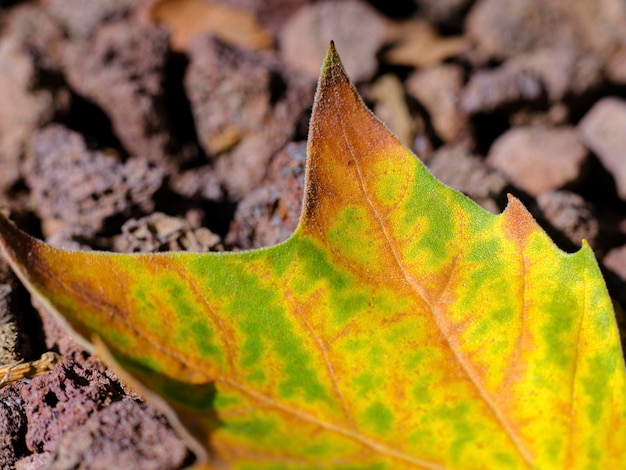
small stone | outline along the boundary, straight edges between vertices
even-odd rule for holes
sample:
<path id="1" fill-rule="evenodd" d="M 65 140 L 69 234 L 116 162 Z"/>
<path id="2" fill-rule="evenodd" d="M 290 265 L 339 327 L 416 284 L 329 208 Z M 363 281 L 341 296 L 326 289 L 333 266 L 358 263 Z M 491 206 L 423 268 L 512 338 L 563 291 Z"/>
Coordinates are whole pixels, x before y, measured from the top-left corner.
<path id="1" fill-rule="evenodd" d="M 87 3 L 82 0 L 49 0 L 45 2 L 45 7 L 50 13 L 63 27 L 69 36 L 76 39 L 81 40 L 91 37 L 103 23 L 122 19 L 128 16 L 137 2 L 136 0 L 91 0 Z"/>
<path id="2" fill-rule="evenodd" d="M 51 372 L 35 377 L 20 390 L 25 404 L 25 412 L 28 422 L 38 424 L 27 427 L 26 444 L 30 451 L 37 452 L 54 450 L 57 441 L 63 433 L 81 424 L 96 411 L 109 405 L 121 397 L 122 389 L 97 367 L 92 364 L 80 365 L 68 359 L 57 365 Z"/>
<path id="3" fill-rule="evenodd" d="M 542 193 L 576 183 L 581 177 L 584 166 L 588 159 L 588 152 L 582 144 L 573 128 L 566 126 L 556 128 L 540 127 L 520 127 L 511 129 L 499 137 L 490 148 L 487 158 L 487 162 L 506 176 L 511 183 L 533 196 L 537 196 Z"/>
<path id="4" fill-rule="evenodd" d="M 148 213 L 154 210 L 152 196 L 161 186 L 163 179 L 163 171 L 141 158 L 129 158 L 124 164 L 110 154 L 88 150 L 82 136 L 59 125 L 51 125 L 33 134 L 28 144 L 28 155 L 22 169 L 27 184 L 31 189 L 31 197 L 43 220 L 57 219 L 61 224 L 46 224 L 47 228 L 54 225 L 56 230 L 64 230 L 64 225 L 75 230 L 79 227 L 85 228 L 83 235 L 93 234 L 103 229 L 108 219 L 114 216 L 129 216 L 132 210 Z"/>
<path id="5" fill-rule="evenodd" d="M 555 2 L 542 0 L 477 0 L 466 18 L 465 28 L 468 36 L 474 41 L 485 56 L 494 59 L 505 59 L 536 48 L 576 43 L 576 30 L 564 13 L 555 7 Z"/>
<path id="6" fill-rule="evenodd" d="M 257 0 L 228 0 L 228 4 L 234 7 L 243 9 L 251 12 L 262 24 L 270 29 L 274 34 L 278 34 L 282 27 L 286 22 L 292 16 L 301 8 L 310 2 L 307 0 L 265 0 L 261 1 Z"/>
<path id="7" fill-rule="evenodd" d="M 429 114 L 434 128 L 440 138 L 446 142 L 457 142 L 468 136 L 468 126 L 466 114 L 460 109 L 460 96 L 464 78 L 463 70 L 459 66 L 452 64 L 443 64 L 415 72 L 408 79 L 406 83 L 407 91 L 425 107 Z"/>
<path id="8" fill-rule="evenodd" d="M 302 76 L 291 71 L 273 54 L 267 51 L 250 51 L 228 46 L 209 37 L 197 37 L 190 45 L 190 62 L 185 79 L 185 86 L 191 105 L 200 142 L 209 158 L 215 161 L 214 170 L 232 200 L 238 200 L 259 184 L 264 175 L 270 158 L 284 146 L 295 132 L 296 125 L 312 93 L 312 88 L 305 84 Z"/>
<path id="9" fill-rule="evenodd" d="M 482 113 L 490 113 L 523 104 L 538 102 L 543 100 L 545 93 L 542 81 L 536 72 L 525 70 L 502 67 L 494 70 L 480 70 L 472 76 L 462 92 L 461 99 L 461 110 L 470 115 Z"/>
<path id="10" fill-rule="evenodd" d="M 507 106 L 532 103 L 542 104 L 546 101 L 550 103 L 560 103 L 566 95 L 579 96 L 599 86 L 602 79 L 602 61 L 597 57 L 581 54 L 579 50 L 571 47 L 544 47 L 521 54 L 508 60 L 501 66 L 491 70 L 480 70 L 471 77 L 463 94 L 463 107 L 469 114 L 485 113 L 501 109 Z"/>
<path id="11" fill-rule="evenodd" d="M 305 72 L 313 79 L 317 78 L 321 63 L 328 49 L 330 40 L 334 41 L 337 48 L 341 53 L 343 63 L 350 78 L 354 82 L 366 81 L 372 77 L 377 68 L 376 54 L 385 41 L 386 24 L 382 16 L 364 2 L 357 0 L 346 0 L 339 2 L 325 1 L 308 5 L 302 8 L 288 20 L 284 26 L 279 38 L 281 54 L 286 63 L 298 70 Z"/>
<path id="12" fill-rule="evenodd" d="M 184 219 L 157 212 L 138 220 L 131 219 L 122 226 L 122 234 L 114 239 L 114 250 L 121 252 L 139 252 L 144 253 L 170 251 L 181 251 L 198 252 L 219 251 L 221 247 L 221 238 L 204 227 L 194 228 Z"/>
<path id="13" fill-rule="evenodd" d="M 129 22 L 116 22 L 101 27 L 90 42 L 69 43 L 62 52 L 62 66 L 69 84 L 77 93 L 94 102 L 104 110 L 110 119 L 116 135 L 126 150 L 131 154 L 161 163 L 171 145 L 169 122 L 166 114 L 164 93 L 165 69 L 168 53 L 168 32 L 160 27 Z"/>
<path id="14" fill-rule="evenodd" d="M 14 470 L 49 470 L 49 466 L 52 460 L 53 455 L 52 452 L 44 452 L 40 453 L 30 454 L 16 461 L 15 464 Z"/>
<path id="15" fill-rule="evenodd" d="M 169 187 L 173 192 L 182 196 L 188 199 L 201 198 L 212 201 L 219 201 L 224 199 L 224 193 L 221 187 L 221 182 L 216 174 L 212 165 L 205 165 L 180 172 L 174 172 L 171 176 L 169 182 Z"/>
<path id="16" fill-rule="evenodd" d="M 494 213 L 500 212 L 498 201 L 503 200 L 503 195 L 507 182 L 501 175 L 492 169 L 481 159 L 468 153 L 462 146 L 456 145 L 439 148 L 428 161 L 427 164 L 433 175 L 446 184 L 464 193 L 484 208 Z"/>
<path id="17" fill-rule="evenodd" d="M 33 90 L 32 86 L 37 72 L 29 54 L 24 31 L 20 30 L 33 10 L 32 8 L 19 8 L 6 19 L 8 25 L 0 39 L 0 99 L 0 172 L 0 194 L 8 190 L 19 178 L 19 161 L 29 136 L 40 126 L 44 124 L 52 118 L 53 96 L 47 89 Z"/>
<path id="18" fill-rule="evenodd" d="M 609 80 L 620 85 L 626 84 L 626 45 L 621 45 L 611 54 L 607 60 L 606 67 L 606 75 Z"/>
<path id="19" fill-rule="evenodd" d="M 271 162 L 268 173 L 261 186 L 250 193 L 240 202 L 235 213 L 233 221 L 225 240 L 228 245 L 238 248 L 249 249 L 270 246 L 285 240 L 291 235 L 297 226 L 301 211 L 304 188 L 304 172 L 306 157 L 306 144 L 289 144 L 286 148 L 277 154 Z"/>
<path id="20" fill-rule="evenodd" d="M 567 94 L 574 95 L 580 95 L 598 86 L 602 79 L 602 61 L 593 55 L 581 54 L 580 50 L 572 47 L 566 46 L 562 47 L 549 47 L 537 49 L 510 59 L 506 64 L 505 68 L 522 72 L 533 73 L 540 79 L 548 99 L 552 102 L 561 101 Z"/>
<path id="21" fill-rule="evenodd" d="M 599 223 L 594 214 L 594 208 L 581 197 L 577 194 L 569 191 L 558 190 L 545 192 L 539 195 L 536 200 L 538 206 L 542 215 L 551 226 L 558 231 L 573 245 L 577 247 L 581 246 L 583 239 L 587 240 L 592 247 L 595 247 L 597 238 L 599 234 Z"/>
<path id="22" fill-rule="evenodd" d="M 616 275 L 626 284 L 626 245 L 616 247 L 607 252 L 603 259 L 603 265 L 610 270 Z"/>
<path id="23" fill-rule="evenodd" d="M 14 383 L 0 388 L 0 467 L 5 469 L 12 468 L 16 460 L 24 455 L 24 451 L 22 441 L 26 433 L 27 421 L 23 408 L 24 402 L 18 389 L 18 384 Z"/>
<path id="24" fill-rule="evenodd" d="M 585 115 L 578 125 L 578 131 L 581 139 L 584 143 L 599 159 L 603 165 L 612 175 L 616 183 L 618 194 L 622 200 L 626 200 L 626 159 L 625 155 L 626 143 L 626 101 L 613 97 L 608 97 L 597 102 Z"/>
<path id="25" fill-rule="evenodd" d="M 458 26 L 465 14 L 466 10 L 472 2 L 471 0 L 413 0 L 417 6 L 420 16 L 424 18 L 431 23 L 451 27 Z"/>
<path id="26" fill-rule="evenodd" d="M 186 447 L 167 424 L 164 418 L 156 413 L 154 409 L 126 398 L 92 414 L 82 425 L 67 432 L 57 441 L 53 458 L 46 468 L 50 470 L 64 470 L 72 468 L 87 468 L 95 470 L 105 470 L 119 468 L 139 468 L 147 470 L 175 470 L 180 468 L 187 455 Z"/>

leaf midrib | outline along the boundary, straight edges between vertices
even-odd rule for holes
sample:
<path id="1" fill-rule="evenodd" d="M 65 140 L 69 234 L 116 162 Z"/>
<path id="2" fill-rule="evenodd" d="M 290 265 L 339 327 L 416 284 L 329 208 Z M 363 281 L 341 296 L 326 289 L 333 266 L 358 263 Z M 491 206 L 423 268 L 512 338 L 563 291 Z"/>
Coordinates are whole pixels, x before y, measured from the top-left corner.
<path id="1" fill-rule="evenodd" d="M 354 165 L 361 191 L 385 238 L 385 242 L 406 282 L 420 299 L 427 305 L 438 329 L 463 371 L 477 391 L 481 398 L 492 412 L 522 458 L 529 467 L 533 467 L 531 454 L 524 446 L 519 436 L 515 433 L 507 422 L 504 415 L 490 398 L 473 373 L 470 366 L 455 346 L 441 324 L 437 315 L 438 307 L 434 306 L 420 288 L 407 272 L 397 253 L 381 216 L 378 212 L 365 187 L 364 181 L 358 160 L 354 155 L 353 149 L 346 132 L 344 120 L 340 120 L 344 141 Z"/>

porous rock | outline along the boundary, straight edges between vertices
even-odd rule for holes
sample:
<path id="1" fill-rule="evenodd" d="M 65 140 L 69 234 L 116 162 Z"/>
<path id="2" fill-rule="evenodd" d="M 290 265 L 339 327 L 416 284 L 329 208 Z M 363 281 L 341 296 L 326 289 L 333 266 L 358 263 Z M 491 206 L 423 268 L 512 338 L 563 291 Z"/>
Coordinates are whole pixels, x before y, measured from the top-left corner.
<path id="1" fill-rule="evenodd" d="M 536 202 L 541 212 L 543 218 L 575 247 L 581 246 L 582 240 L 586 239 L 593 248 L 599 235 L 599 223 L 594 214 L 594 208 L 579 195 L 569 191 L 557 190 L 543 193 L 537 197 Z"/>
<path id="2" fill-rule="evenodd" d="M 33 86 L 36 80 L 37 71 L 28 50 L 27 33 L 23 27 L 31 12 L 37 10 L 29 7 L 25 9 L 20 8 L 6 18 L 8 26 L 0 37 L 0 64 L 7 64 L 0 68 L 0 134 L 0 199 L 3 193 L 19 180 L 19 162 L 23 152 L 25 143 L 33 132 L 52 118 L 53 96 L 48 90 L 35 90 Z"/>
<path id="3" fill-rule="evenodd" d="M 346 0 L 341 2 L 325 1 L 311 4 L 302 8 L 290 18 L 284 26 L 279 38 L 281 54 L 287 64 L 306 73 L 313 79 L 317 78 L 321 64 L 332 38 L 342 55 L 342 61 L 352 81 L 357 82 L 371 78 L 377 68 L 376 53 L 383 45 L 386 33 L 386 24 L 382 17 L 366 3 L 359 0 Z"/>
<path id="4" fill-rule="evenodd" d="M 500 204 L 503 200 L 504 191 L 508 183 L 501 175 L 492 169 L 480 158 L 471 154 L 462 145 L 449 145 L 440 148 L 428 159 L 427 164 L 433 175 L 446 184 L 466 194 L 484 208 L 494 213 L 500 212 Z"/>
<path id="5" fill-rule="evenodd" d="M 154 409 L 130 399 L 126 398 L 103 409 L 95 412 L 81 425 L 71 430 L 58 439 L 52 458 L 47 467 L 51 470 L 65 470 L 71 468 L 88 468 L 92 470 L 108 470 L 116 468 L 139 468 L 147 470 L 169 470 L 180 469 L 187 455 L 187 448 L 166 423 L 162 415 L 156 413 Z"/>
<path id="6" fill-rule="evenodd" d="M 425 107 L 429 114 L 434 128 L 440 138 L 446 142 L 455 142 L 467 137 L 469 133 L 467 119 L 464 113 L 460 108 L 460 96 L 464 78 L 464 73 L 460 66 L 452 64 L 442 64 L 415 72 L 409 77 L 406 83 L 407 91 Z"/>
<path id="7" fill-rule="evenodd" d="M 122 226 L 122 234 L 114 239 L 114 250 L 120 252 L 151 252 L 174 251 L 202 252 L 217 251 L 221 248 L 220 237 L 204 227 L 193 228 L 189 222 L 182 218 L 169 216 L 162 213 L 156 212 L 140 219 L 131 219 Z"/>
<path id="8" fill-rule="evenodd" d="M 165 29 L 152 25 L 126 21 L 108 24 L 98 29 L 93 39 L 88 42 L 70 42 L 62 52 L 63 68 L 68 82 L 76 92 L 101 107 L 109 117 L 115 134 L 129 153 L 159 162 L 166 156 L 171 145 L 168 120 L 165 110 L 164 85 L 164 72 L 168 55 L 168 34 Z"/>
<path id="9" fill-rule="evenodd" d="M 468 114 L 490 113 L 518 106 L 523 103 L 527 104 L 540 102 L 544 97 L 545 93 L 542 81 L 536 72 L 528 70 L 508 68 L 501 68 L 493 70 L 480 70 L 472 75 L 462 92 L 460 106 L 463 111 Z"/>
<path id="10" fill-rule="evenodd" d="M 609 269 L 616 275 L 624 282 L 626 282 L 626 245 L 621 245 L 623 246 L 616 247 L 607 252 L 603 259 L 603 263 L 605 267 Z"/>
<path id="11" fill-rule="evenodd" d="M 25 411 L 28 422 L 37 424 L 29 427 L 26 436 L 26 445 L 31 452 L 51 451 L 55 448 L 57 439 L 65 432 L 80 425 L 96 411 L 103 408 L 120 399 L 123 393 L 121 387 L 100 369 L 92 364 L 80 364 L 68 359 L 60 363 L 49 373 L 35 377 L 20 391 L 25 404 Z"/>
<path id="12" fill-rule="evenodd" d="M 473 39 L 485 56 L 497 59 L 505 59 L 537 48 L 577 43 L 575 27 L 555 5 L 555 1 L 533 0 L 478 0 L 471 9 L 466 19 L 466 30 L 469 37 Z"/>
<path id="13" fill-rule="evenodd" d="M 48 11 L 64 29 L 69 37 L 73 39 L 82 40 L 89 38 L 97 31 L 100 26 L 107 22 L 119 20 L 128 16 L 137 4 L 137 0 L 91 0 L 87 2 L 80 0 L 49 0 L 45 2 L 45 7 Z"/>
<path id="14" fill-rule="evenodd" d="M 225 240 L 228 245 L 246 249 L 270 246 L 285 240 L 292 234 L 296 227 L 301 213 L 304 185 L 304 171 L 306 156 L 306 149 L 305 144 L 289 144 L 286 148 L 277 154 L 271 163 L 266 177 L 260 187 L 249 193 L 239 204 L 235 213 L 234 219 Z"/>
<path id="15" fill-rule="evenodd" d="M 113 156 L 102 152 L 87 149 L 84 141 L 80 135 L 59 125 L 51 125 L 35 133 L 28 143 L 28 157 L 22 170 L 27 184 L 31 189 L 31 197 L 43 219 L 54 219 L 73 227 L 84 227 L 88 232 L 95 233 L 104 228 L 108 218 L 115 216 L 129 216 L 135 210 L 146 213 L 151 211 L 153 207 L 152 195 L 162 186 L 163 171 L 142 158 L 130 158 L 123 163 Z"/>
<path id="16" fill-rule="evenodd" d="M 24 402 L 19 391 L 19 383 L 13 383 L 0 388 L 0 468 L 6 469 L 11 468 L 16 461 L 25 454 L 26 450 L 23 442 L 26 431 L 27 419 L 23 408 Z"/>
<path id="17" fill-rule="evenodd" d="M 626 160 L 625 156 L 626 142 L 626 101 L 615 97 L 609 97 L 596 102 L 579 123 L 578 130 L 580 137 L 586 146 L 591 149 L 614 178 L 620 198 L 626 201 Z"/>
<path id="18" fill-rule="evenodd" d="M 269 159 L 289 141 L 306 103 L 310 100 L 312 89 L 286 68 L 278 58 L 265 51 L 251 51 L 230 47 L 208 37 L 200 37 L 191 43 L 190 62 L 185 79 L 185 85 L 191 104 L 199 140 L 208 155 L 215 160 L 215 173 L 223 183 L 232 199 L 239 199 L 259 183 L 264 176 Z"/>
<path id="19" fill-rule="evenodd" d="M 568 185 L 572 185 L 579 181 L 584 172 L 584 166 L 588 159 L 588 152 L 580 141 L 574 128 L 567 126 L 552 128 L 539 126 L 537 127 L 520 127 L 511 129 L 499 137 L 490 148 L 487 158 L 487 162 L 507 177 L 512 184 L 534 196 L 550 190 L 558 189 Z"/>

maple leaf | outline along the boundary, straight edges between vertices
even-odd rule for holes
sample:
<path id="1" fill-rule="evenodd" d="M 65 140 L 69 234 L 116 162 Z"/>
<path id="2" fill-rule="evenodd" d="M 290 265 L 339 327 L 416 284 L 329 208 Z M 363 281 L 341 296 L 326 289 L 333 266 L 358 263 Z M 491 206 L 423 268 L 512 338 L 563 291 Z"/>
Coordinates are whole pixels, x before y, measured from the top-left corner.
<path id="1" fill-rule="evenodd" d="M 170 420 L 184 425 L 210 456 L 206 464 L 234 468 L 335 468 L 339 469 L 426 468 L 619 468 L 626 457 L 626 371 L 611 303 L 592 251 L 586 244 L 575 254 L 560 252 L 515 197 L 500 216 L 488 213 L 462 195 L 438 182 L 411 152 L 402 146 L 366 108 L 346 76 L 332 44 L 323 66 L 310 128 L 304 209 L 296 232 L 285 242 L 270 248 L 239 253 L 211 254 L 178 253 L 126 254 L 62 251 L 31 238 L 0 216 L 0 243 L 5 256 L 28 289 L 80 337 L 90 342 L 145 394 L 168 406 Z"/>

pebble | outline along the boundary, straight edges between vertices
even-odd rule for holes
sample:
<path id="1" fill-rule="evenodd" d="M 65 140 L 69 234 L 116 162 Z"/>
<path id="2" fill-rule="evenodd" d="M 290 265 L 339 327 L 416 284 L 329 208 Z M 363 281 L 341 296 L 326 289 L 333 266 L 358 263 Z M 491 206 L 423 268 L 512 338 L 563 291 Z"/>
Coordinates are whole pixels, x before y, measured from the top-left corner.
<path id="1" fill-rule="evenodd" d="M 608 97 L 597 102 L 579 123 L 578 130 L 581 140 L 599 159 L 603 165 L 612 175 L 616 184 L 618 195 L 622 200 L 626 200 L 626 157 L 624 152 L 626 148 L 626 101 L 612 97 Z"/>
<path id="2" fill-rule="evenodd" d="M 560 188 L 574 183 L 580 179 L 584 165 L 588 159 L 588 152 L 580 141 L 574 128 L 566 126 L 552 128 L 540 126 L 536 127 L 519 127 L 508 130 L 494 142 L 489 151 L 487 158 L 488 163 L 505 175 L 511 183 L 535 197 L 544 192 Z"/>

